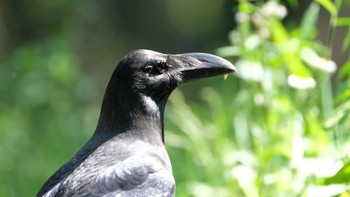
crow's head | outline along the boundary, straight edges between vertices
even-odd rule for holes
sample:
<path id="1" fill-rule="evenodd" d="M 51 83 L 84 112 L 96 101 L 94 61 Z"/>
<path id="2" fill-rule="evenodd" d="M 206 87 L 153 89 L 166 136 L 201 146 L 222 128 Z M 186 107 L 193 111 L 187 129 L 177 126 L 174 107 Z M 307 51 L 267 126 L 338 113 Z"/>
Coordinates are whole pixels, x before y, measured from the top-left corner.
<path id="1" fill-rule="evenodd" d="M 197 79 L 210 77 L 224 74 L 235 71 L 235 67 L 229 62 L 219 57 L 213 55 L 202 53 L 189 53 L 172 55 L 159 53 L 154 51 L 146 50 L 136 50 L 131 52 L 121 61 L 112 77 L 116 79 L 119 78 L 118 82 L 130 87 L 131 91 L 138 93 L 157 101 L 166 99 L 174 88 L 176 88 L 179 84 Z"/>
<path id="2" fill-rule="evenodd" d="M 213 55 L 202 53 L 166 54 L 159 53 L 154 51 L 141 49 L 133 51 L 126 55 L 120 62 L 114 72 L 108 85 L 102 107 L 101 116 L 105 119 L 119 120 L 125 116 L 129 116 L 129 114 L 141 114 L 144 112 L 158 113 L 162 116 L 167 99 L 171 92 L 180 84 L 198 79 L 221 75 L 235 71 L 235 67 L 229 62 L 219 57 Z"/>

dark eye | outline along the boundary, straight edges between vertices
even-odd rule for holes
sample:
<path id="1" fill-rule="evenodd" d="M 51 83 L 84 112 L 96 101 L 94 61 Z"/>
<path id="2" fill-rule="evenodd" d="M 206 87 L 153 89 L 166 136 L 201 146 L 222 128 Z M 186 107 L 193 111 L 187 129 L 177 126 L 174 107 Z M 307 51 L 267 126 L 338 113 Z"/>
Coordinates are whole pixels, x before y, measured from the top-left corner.
<path id="1" fill-rule="evenodd" d="M 159 60 L 155 60 L 155 61 L 150 62 L 150 64 L 145 66 L 142 70 L 143 72 L 153 75 L 158 75 L 163 73 L 166 72 L 167 68 L 167 66 L 165 62 Z"/>
<path id="2" fill-rule="evenodd" d="M 145 66 L 142 70 L 144 72 L 150 74 L 154 74 L 155 73 L 155 69 L 153 65 L 149 65 Z"/>

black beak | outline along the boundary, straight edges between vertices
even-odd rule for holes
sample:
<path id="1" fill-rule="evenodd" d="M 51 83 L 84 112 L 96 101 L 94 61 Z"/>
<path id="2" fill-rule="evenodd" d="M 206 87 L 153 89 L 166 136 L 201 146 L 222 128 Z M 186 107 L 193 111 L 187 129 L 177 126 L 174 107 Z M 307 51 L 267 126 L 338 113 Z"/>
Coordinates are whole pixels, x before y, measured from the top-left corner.
<path id="1" fill-rule="evenodd" d="M 183 84 L 185 82 L 196 80 L 203 78 L 213 77 L 215 76 L 227 74 L 232 72 L 236 72 L 236 68 L 228 61 L 220 57 L 214 55 L 203 53 L 188 53 L 184 54 L 175 55 L 177 60 L 180 65 L 181 63 L 180 71 Z"/>

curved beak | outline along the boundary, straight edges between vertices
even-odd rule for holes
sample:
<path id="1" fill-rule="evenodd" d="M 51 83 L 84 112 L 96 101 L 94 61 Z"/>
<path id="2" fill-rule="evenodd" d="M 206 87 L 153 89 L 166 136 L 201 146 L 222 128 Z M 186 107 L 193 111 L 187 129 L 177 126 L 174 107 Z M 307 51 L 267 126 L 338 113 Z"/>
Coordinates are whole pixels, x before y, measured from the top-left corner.
<path id="1" fill-rule="evenodd" d="M 236 72 L 236 68 L 228 61 L 220 57 L 214 55 L 203 53 L 186 53 L 184 54 L 174 55 L 176 60 L 177 64 L 180 65 L 178 69 L 181 75 L 182 81 L 183 83 L 203 78 L 207 78 L 216 76 L 220 75 L 224 75 L 232 72 Z"/>

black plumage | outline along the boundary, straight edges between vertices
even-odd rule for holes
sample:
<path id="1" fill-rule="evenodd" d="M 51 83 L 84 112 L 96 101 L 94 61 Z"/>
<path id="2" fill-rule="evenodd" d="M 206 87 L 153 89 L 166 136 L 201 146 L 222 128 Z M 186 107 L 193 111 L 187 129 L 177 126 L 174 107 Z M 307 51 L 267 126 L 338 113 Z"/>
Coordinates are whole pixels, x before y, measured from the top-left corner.
<path id="1" fill-rule="evenodd" d="M 175 196 L 175 183 L 172 173 L 170 160 L 164 146 L 164 125 L 163 120 L 165 104 L 169 95 L 179 84 L 189 81 L 224 74 L 235 71 L 234 65 L 225 60 L 213 55 L 201 53 L 192 53 L 173 55 L 163 54 L 148 50 L 136 50 L 129 53 L 118 65 L 113 73 L 105 93 L 97 128 L 90 140 L 80 149 L 76 155 L 49 178 L 36 196 L 171 196 Z"/>

